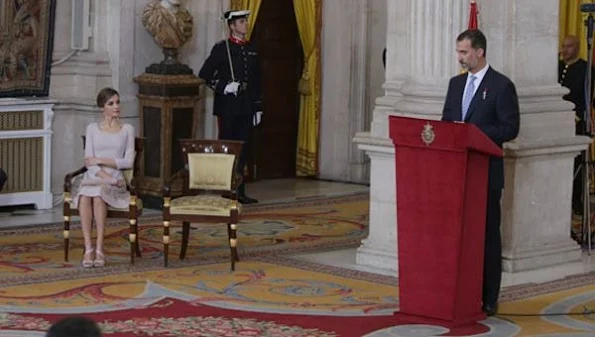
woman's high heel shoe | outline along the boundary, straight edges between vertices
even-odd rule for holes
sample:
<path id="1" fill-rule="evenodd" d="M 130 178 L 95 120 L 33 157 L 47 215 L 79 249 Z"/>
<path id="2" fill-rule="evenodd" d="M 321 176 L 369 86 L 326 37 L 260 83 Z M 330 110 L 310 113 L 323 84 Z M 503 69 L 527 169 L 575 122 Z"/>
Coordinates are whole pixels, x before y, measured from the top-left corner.
<path id="1" fill-rule="evenodd" d="M 103 267 L 105 264 L 105 256 L 103 252 L 99 250 L 96 250 L 95 261 L 94 259 L 93 266 L 96 267 Z"/>
<path id="2" fill-rule="evenodd" d="M 91 250 L 85 250 L 85 252 L 83 257 L 82 264 L 81 262 L 83 268 L 90 268 L 94 266 L 93 257 L 94 249 L 89 249 Z"/>

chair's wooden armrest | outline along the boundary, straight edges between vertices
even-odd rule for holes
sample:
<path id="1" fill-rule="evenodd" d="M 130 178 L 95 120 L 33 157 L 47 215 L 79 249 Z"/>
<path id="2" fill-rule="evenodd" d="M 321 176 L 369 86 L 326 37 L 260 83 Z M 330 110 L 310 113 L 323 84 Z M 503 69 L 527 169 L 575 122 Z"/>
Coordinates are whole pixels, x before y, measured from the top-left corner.
<path id="1" fill-rule="evenodd" d="M 135 196 L 137 195 L 138 187 L 138 179 L 135 177 L 133 177 L 127 187 L 129 192 L 131 196 Z"/>
<path id="2" fill-rule="evenodd" d="M 164 182 L 162 193 L 163 198 L 170 197 L 171 195 L 171 182 L 166 182 L 165 184 Z"/>
<path id="3" fill-rule="evenodd" d="M 172 175 L 168 181 L 164 182 L 162 193 L 162 198 L 167 198 L 171 197 L 171 192 L 173 187 L 179 183 L 181 179 L 182 182 L 182 194 L 188 196 L 189 192 L 187 188 L 188 184 L 188 169 L 181 169 Z M 173 182 L 177 182 L 175 185 Z"/>
<path id="4" fill-rule="evenodd" d="M 82 167 L 77 170 L 69 173 L 65 175 L 64 182 L 64 192 L 71 192 L 72 186 L 72 179 L 77 176 L 86 172 L 88 168 L 84 167 Z"/>

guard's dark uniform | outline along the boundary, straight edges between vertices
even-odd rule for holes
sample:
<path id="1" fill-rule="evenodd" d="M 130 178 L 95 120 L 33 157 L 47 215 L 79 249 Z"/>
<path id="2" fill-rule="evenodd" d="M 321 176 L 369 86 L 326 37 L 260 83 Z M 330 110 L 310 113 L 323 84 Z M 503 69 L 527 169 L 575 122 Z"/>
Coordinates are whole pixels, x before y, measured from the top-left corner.
<path id="1" fill-rule="evenodd" d="M 234 39 L 229 37 L 229 46 L 235 77 L 235 81 L 240 83 L 237 95 L 224 93 L 225 86 L 233 81 L 227 51 L 225 40 L 218 42 L 214 47 L 199 72 L 199 77 L 205 80 L 207 85 L 215 91 L 214 106 L 214 115 L 219 117 L 219 139 L 240 140 L 245 142 L 238 164 L 238 169 L 241 174 L 247 161 L 248 142 L 250 134 L 253 128 L 253 117 L 255 113 L 262 110 L 260 65 L 256 47 L 248 41 Z M 240 196 L 244 195 L 243 183 L 238 192 Z"/>
<path id="2" fill-rule="evenodd" d="M 569 93 L 563 96 L 563 99 L 571 102 L 575 104 L 575 112 L 577 117 L 582 121 L 584 116 L 583 115 L 585 107 L 585 87 L 587 62 L 579 58 L 577 61 L 571 64 L 567 64 L 560 60 L 558 67 L 558 80 L 561 85 L 571 90 Z M 580 134 L 584 131 L 578 129 L 579 124 L 583 126 L 581 123 L 577 123 L 577 134 Z"/>
<path id="3" fill-rule="evenodd" d="M 582 59 L 578 59 L 575 63 L 567 64 L 560 59 L 558 69 L 558 82 L 563 86 L 571 90 L 569 93 L 563 96 L 563 99 L 571 102 L 575 104 L 574 110 L 576 115 L 576 134 L 579 135 L 585 134 L 586 126 L 584 119 L 584 115 L 586 107 L 585 100 L 586 78 L 587 62 Z M 572 208 L 575 213 L 582 214 L 583 210 L 582 192 L 583 188 L 583 173 L 577 174 L 573 181 L 573 185 Z M 583 152 L 579 156 L 575 157 L 574 168 L 575 172 L 583 161 Z M 592 76 L 592 81 L 595 81 L 595 77 Z"/>

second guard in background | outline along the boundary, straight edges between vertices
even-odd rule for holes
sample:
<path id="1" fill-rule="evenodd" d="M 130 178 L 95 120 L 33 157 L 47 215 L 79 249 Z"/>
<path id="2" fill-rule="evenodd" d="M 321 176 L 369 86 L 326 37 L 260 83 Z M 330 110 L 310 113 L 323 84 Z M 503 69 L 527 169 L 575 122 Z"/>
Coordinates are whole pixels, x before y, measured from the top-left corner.
<path id="1" fill-rule="evenodd" d="M 238 162 L 238 173 L 242 175 L 246 164 L 250 136 L 254 126 L 259 125 L 262 115 L 262 96 L 260 67 L 258 53 L 255 45 L 246 40 L 246 35 L 248 31 L 248 17 L 250 13 L 247 9 L 239 11 L 227 11 L 223 17 L 231 31 L 228 39 L 218 42 L 212 49 L 198 74 L 215 93 L 213 114 L 218 117 L 218 139 L 245 141 L 244 146 Z M 245 186 L 243 182 L 238 189 L 238 200 L 244 204 L 259 202 L 245 194 Z"/>
<path id="2" fill-rule="evenodd" d="M 586 96 L 587 62 L 579 57 L 580 42 L 576 36 L 571 35 L 564 37 L 560 54 L 561 58 L 558 63 L 558 80 L 560 84 L 570 90 L 562 98 L 575 104 L 575 115 L 576 135 L 587 135 L 587 127 L 584 114 L 587 107 L 585 100 Z M 583 173 L 579 169 L 584 161 L 584 152 L 582 152 L 575 158 L 574 165 L 574 172 L 572 200 L 572 209 L 574 214 L 579 215 L 583 215 L 583 194 L 584 184 Z M 575 239 L 574 233 L 571 233 Z M 595 77 L 592 77 L 593 82 Z"/>

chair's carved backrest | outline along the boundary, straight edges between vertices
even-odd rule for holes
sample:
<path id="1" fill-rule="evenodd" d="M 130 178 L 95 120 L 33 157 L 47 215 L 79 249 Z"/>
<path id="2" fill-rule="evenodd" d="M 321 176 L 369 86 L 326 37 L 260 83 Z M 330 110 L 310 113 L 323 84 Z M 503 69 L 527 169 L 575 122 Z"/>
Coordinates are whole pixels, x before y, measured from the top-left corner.
<path id="1" fill-rule="evenodd" d="M 130 183 L 133 177 L 139 175 L 141 154 L 144 149 L 144 142 L 145 138 L 139 137 L 135 137 L 135 157 L 132 169 L 127 169 L 121 170 L 124 177 L 128 184 Z M 83 147 L 83 151 L 85 148 L 86 140 L 86 136 L 82 135 Z"/>
<path id="2" fill-rule="evenodd" d="M 195 139 L 182 139 L 179 140 L 185 165 L 185 169 L 183 173 L 184 183 L 184 194 L 188 194 L 190 190 L 199 191 L 231 191 L 234 182 L 236 178 L 236 172 L 237 162 L 242 149 L 243 141 Z"/>

